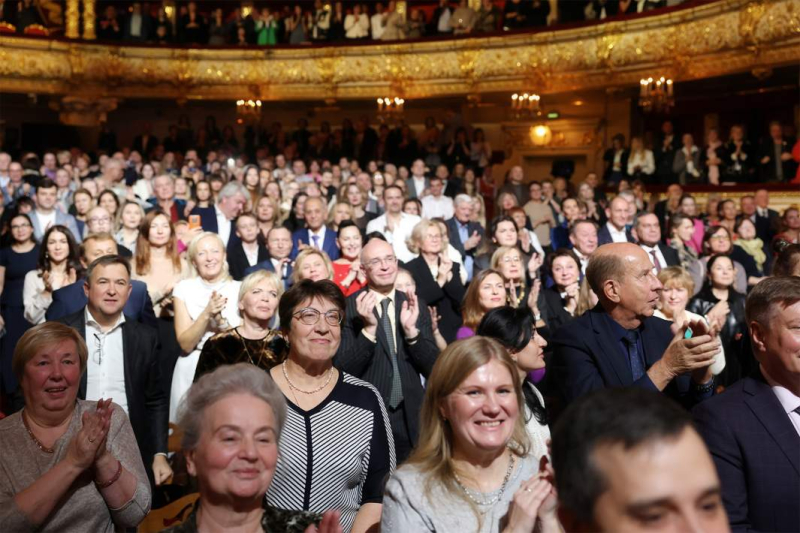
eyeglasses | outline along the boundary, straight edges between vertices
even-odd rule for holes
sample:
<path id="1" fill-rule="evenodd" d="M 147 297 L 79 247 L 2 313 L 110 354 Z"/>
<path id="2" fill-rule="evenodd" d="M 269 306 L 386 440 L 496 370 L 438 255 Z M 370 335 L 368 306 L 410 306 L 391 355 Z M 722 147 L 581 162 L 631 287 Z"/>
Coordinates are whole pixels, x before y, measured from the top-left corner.
<path id="1" fill-rule="evenodd" d="M 505 263 L 520 263 L 522 259 L 518 256 L 514 256 L 512 257 L 505 257 L 501 260 Z"/>
<path id="2" fill-rule="evenodd" d="M 727 236 L 725 235 L 721 235 L 719 236 L 713 236 L 709 239 L 712 240 L 724 241 L 728 241 L 731 239 Z"/>
<path id="3" fill-rule="evenodd" d="M 17 225 L 12 225 L 11 228 L 13 230 L 21 229 L 26 228 L 30 228 L 31 226 L 31 224 L 19 224 Z"/>
<path id="4" fill-rule="evenodd" d="M 88 219 L 89 221 L 94 223 L 101 222 L 108 222 L 112 221 L 110 217 L 92 217 Z"/>
<path id="5" fill-rule="evenodd" d="M 303 308 L 292 315 L 306 325 L 316 325 L 319 321 L 322 314 L 320 311 L 313 308 Z M 324 314 L 327 324 L 331 326 L 340 326 L 344 317 L 343 312 L 339 310 L 330 310 Z"/>
<path id="6" fill-rule="evenodd" d="M 395 256 L 388 256 L 383 258 L 376 258 L 371 260 L 366 263 L 367 267 L 374 268 L 378 266 L 391 265 L 396 263 L 397 259 Z"/>

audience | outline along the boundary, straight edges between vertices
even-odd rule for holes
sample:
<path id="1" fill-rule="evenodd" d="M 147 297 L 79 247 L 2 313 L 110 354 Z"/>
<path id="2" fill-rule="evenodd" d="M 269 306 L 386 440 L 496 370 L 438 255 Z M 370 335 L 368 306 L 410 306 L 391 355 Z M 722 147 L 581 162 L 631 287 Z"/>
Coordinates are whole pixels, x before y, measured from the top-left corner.
<path id="1" fill-rule="evenodd" d="M 150 510 L 151 494 L 136 437 L 123 410 L 109 398 L 92 401 L 78 399 L 81 382 L 87 371 L 89 357 L 86 344 L 77 330 L 55 322 L 46 322 L 31 329 L 23 335 L 16 346 L 12 366 L 25 399 L 25 409 L 0 420 L 0 442 L 4 451 L 0 460 L 4 474 L 0 483 L 0 521 L 9 531 L 24 531 L 33 529 L 66 530 L 77 526 L 81 529 L 110 533 L 117 530 L 136 527 Z"/>
<path id="2" fill-rule="evenodd" d="M 499 270 L 487 269 L 479 273 L 468 286 L 462 308 L 462 325 L 457 332 L 456 336 L 458 340 L 474 336 L 477 328 L 483 317 L 490 310 L 507 305 L 507 292 L 505 280 Z"/>
<path id="3" fill-rule="evenodd" d="M 60 225 L 53 225 L 45 232 L 39 251 L 37 269 L 29 271 L 25 276 L 23 288 L 24 318 L 32 324 L 39 324 L 45 322 L 45 315 L 53 300 L 53 292 L 61 288 L 75 283 L 82 269 L 78 259 L 79 251 L 72 233 L 67 227 Z"/>

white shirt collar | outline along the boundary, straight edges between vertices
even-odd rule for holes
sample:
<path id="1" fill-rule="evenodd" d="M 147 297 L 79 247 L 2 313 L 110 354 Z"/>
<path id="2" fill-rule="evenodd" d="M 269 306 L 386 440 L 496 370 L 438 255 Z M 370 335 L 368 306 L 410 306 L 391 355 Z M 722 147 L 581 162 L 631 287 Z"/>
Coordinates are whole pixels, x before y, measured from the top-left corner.
<path id="1" fill-rule="evenodd" d="M 98 331 L 102 331 L 102 328 L 98 322 L 94 318 L 89 309 L 88 304 L 85 308 L 85 320 L 86 324 L 98 330 Z M 125 322 L 125 318 L 124 313 L 120 313 L 119 317 L 113 326 L 107 331 L 103 334 L 109 334 L 119 327 Z"/>
<path id="2" fill-rule="evenodd" d="M 800 406 L 800 398 L 788 389 L 779 384 L 771 377 L 769 375 L 762 364 L 760 368 L 762 374 L 767 382 L 768 383 L 787 414 L 797 411 Z"/>

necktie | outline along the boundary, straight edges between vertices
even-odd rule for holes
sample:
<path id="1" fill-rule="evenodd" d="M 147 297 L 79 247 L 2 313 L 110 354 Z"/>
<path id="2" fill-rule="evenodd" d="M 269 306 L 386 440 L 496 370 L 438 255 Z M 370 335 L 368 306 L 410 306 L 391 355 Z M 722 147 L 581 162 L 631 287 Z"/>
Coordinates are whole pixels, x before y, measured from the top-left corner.
<path id="1" fill-rule="evenodd" d="M 636 330 L 628 330 L 624 339 L 627 346 L 633 381 L 636 381 L 645 374 L 645 368 L 638 347 L 639 332 Z"/>
<path id="2" fill-rule="evenodd" d="M 317 235 L 312 235 L 313 244 L 314 248 L 319 249 L 319 236 Z"/>
<path id="3" fill-rule="evenodd" d="M 661 273 L 662 267 L 659 260 L 655 250 L 656 249 L 652 249 L 650 252 L 651 258 L 652 256 L 653 263 L 657 273 Z"/>
<path id="4" fill-rule="evenodd" d="M 402 383 L 397 360 L 397 354 L 395 344 L 395 339 L 393 333 L 390 319 L 388 309 L 390 302 L 390 298 L 385 298 L 381 303 L 382 310 L 380 324 L 386 336 L 393 373 L 391 388 L 389 399 L 389 407 L 394 409 L 403 401 Z"/>

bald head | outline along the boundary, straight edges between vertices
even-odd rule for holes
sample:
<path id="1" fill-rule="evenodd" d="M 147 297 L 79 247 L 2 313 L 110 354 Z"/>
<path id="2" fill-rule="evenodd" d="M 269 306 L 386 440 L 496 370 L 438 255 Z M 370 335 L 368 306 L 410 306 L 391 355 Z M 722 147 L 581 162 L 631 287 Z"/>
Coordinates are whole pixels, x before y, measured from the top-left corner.
<path id="1" fill-rule="evenodd" d="M 397 274 L 397 260 L 392 246 L 388 243 L 380 239 L 372 239 L 362 248 L 361 259 L 362 268 L 365 272 L 368 280 L 368 285 L 372 289 L 382 293 L 387 293 L 391 291 L 394 285 Z"/>

